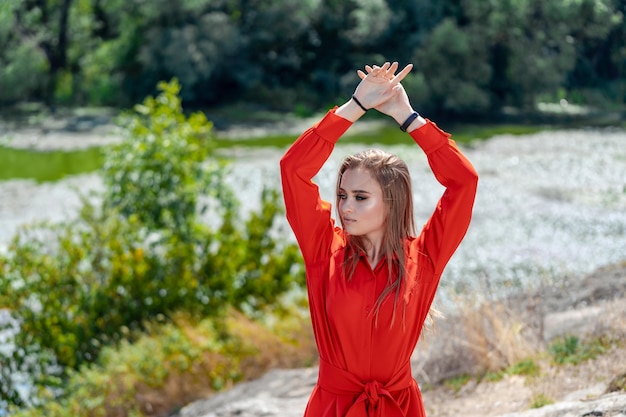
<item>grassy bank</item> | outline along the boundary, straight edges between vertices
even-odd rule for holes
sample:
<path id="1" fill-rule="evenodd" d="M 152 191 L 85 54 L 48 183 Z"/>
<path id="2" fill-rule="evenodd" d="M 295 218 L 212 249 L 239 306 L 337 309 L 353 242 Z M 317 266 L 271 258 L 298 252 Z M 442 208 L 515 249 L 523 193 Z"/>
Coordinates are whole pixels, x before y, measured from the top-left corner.
<path id="1" fill-rule="evenodd" d="M 67 176 L 93 172 L 101 168 L 104 161 L 103 148 L 95 147 L 80 150 L 64 151 L 41 151 L 0 146 L 0 181 L 12 179 L 31 179 L 39 182 L 56 181 Z M 468 143 L 474 140 L 483 140 L 501 134 L 510 134 L 519 135 L 530 134 L 543 129 L 539 127 L 516 125 L 476 126 L 465 125 L 454 131 L 454 137 L 457 142 Z M 271 147 L 285 148 L 294 141 L 294 134 L 276 134 L 269 131 L 267 135 L 261 137 L 247 138 L 232 138 L 216 137 L 216 145 L 222 149 L 237 147 L 244 147 L 250 149 L 259 149 Z M 359 143 L 365 145 L 375 144 L 390 145 L 406 143 L 406 135 L 394 126 L 388 125 L 382 125 L 370 131 L 348 135 L 345 139 L 344 143 Z"/>
<path id="2" fill-rule="evenodd" d="M 104 161 L 101 148 L 90 148 L 82 150 L 66 151 L 52 151 L 46 152 L 12 148 L 0 145 L 0 181 L 12 179 L 31 179 L 38 182 L 55 181 L 67 176 L 92 172 L 100 168 Z"/>

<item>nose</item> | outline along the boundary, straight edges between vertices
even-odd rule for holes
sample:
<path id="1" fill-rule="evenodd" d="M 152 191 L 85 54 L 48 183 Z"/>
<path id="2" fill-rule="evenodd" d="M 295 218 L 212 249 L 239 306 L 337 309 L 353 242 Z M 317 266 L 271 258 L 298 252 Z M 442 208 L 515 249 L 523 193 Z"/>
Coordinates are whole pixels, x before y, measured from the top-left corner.
<path id="1" fill-rule="evenodd" d="M 349 199 L 345 199 L 347 200 L 341 200 L 340 205 L 340 212 L 343 213 L 347 213 L 352 212 L 352 204 L 349 203 Z"/>

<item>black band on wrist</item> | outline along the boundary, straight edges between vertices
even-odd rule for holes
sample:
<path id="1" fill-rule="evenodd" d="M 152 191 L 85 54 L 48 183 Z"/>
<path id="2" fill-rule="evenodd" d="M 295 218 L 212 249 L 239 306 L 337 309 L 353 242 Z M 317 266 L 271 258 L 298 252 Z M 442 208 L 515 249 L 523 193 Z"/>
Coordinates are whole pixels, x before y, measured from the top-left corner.
<path id="1" fill-rule="evenodd" d="M 368 110 L 369 109 L 365 108 L 355 96 L 356 95 L 352 95 L 352 98 L 355 103 L 364 111 L 367 112 Z"/>
<path id="2" fill-rule="evenodd" d="M 406 132 L 408 127 L 409 127 L 412 122 L 419 117 L 419 113 L 414 111 L 406 120 L 400 127 L 400 130 L 404 132 Z"/>

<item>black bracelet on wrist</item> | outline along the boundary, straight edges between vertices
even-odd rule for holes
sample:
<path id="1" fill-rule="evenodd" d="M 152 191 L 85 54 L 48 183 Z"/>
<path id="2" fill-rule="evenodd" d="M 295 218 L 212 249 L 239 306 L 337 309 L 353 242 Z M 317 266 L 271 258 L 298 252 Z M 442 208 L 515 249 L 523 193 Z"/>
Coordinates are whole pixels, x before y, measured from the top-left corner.
<path id="1" fill-rule="evenodd" d="M 356 95 L 352 95 L 352 98 L 355 103 L 364 111 L 367 112 L 368 110 L 369 109 L 365 108 L 355 96 Z"/>
<path id="2" fill-rule="evenodd" d="M 400 127 L 400 130 L 404 132 L 406 132 L 408 127 L 409 127 L 412 122 L 419 117 L 419 113 L 414 111 L 406 120 Z"/>

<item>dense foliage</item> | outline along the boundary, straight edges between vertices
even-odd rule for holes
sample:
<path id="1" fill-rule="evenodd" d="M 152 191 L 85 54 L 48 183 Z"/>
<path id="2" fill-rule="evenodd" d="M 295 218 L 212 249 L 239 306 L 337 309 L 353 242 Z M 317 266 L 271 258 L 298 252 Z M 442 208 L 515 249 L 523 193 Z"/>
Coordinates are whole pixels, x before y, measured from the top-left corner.
<path id="1" fill-rule="evenodd" d="M 276 305 L 285 293 L 303 283 L 298 250 L 294 244 L 283 243 L 275 221 L 282 215 L 278 191 L 264 190 L 259 210 L 242 219 L 237 202 L 223 180 L 228 170 L 211 152 L 211 125 L 201 114 L 183 115 L 178 82 L 160 83 L 160 94 L 155 98 L 150 97 L 123 119 L 129 136 L 108 154 L 103 172 L 105 187 L 102 195 L 84 196 L 81 215 L 62 224 L 37 225 L 24 229 L 16 236 L 7 254 L 0 257 L 0 307 L 9 311 L 16 329 L 12 349 L 0 349 L 0 399 L 20 406 L 37 404 L 40 399 L 62 395 L 70 372 L 96 360 L 103 347 L 134 339 L 150 322 L 167 321 L 175 314 L 183 313 L 191 317 L 221 317 L 225 311 L 234 308 L 251 314 Z M 20 387 L 24 376 L 32 380 L 32 390 L 26 393 Z M 203 212 L 218 221 L 209 225 L 198 217 Z"/>
<path id="2" fill-rule="evenodd" d="M 134 343 L 122 342 L 118 347 L 103 347 L 98 363 L 83 364 L 79 370 L 70 370 L 66 387 L 67 395 L 44 403 L 41 407 L 24 408 L 10 415 L 17 417 L 142 417 L 171 415 L 194 400 L 198 400 L 240 381 L 257 378 L 271 367 L 309 366 L 317 353 L 310 337 L 304 335 L 310 326 L 303 326 L 302 316 L 286 324 L 280 320 L 280 326 L 267 326 L 240 314 L 230 314 L 225 320 L 218 323 L 210 318 L 199 322 L 191 321 L 182 316 L 175 317 L 173 322 L 154 326 Z"/>
<path id="3" fill-rule="evenodd" d="M 626 94 L 626 0 L 284 0 L 157 0 L 148 2 L 139 0 L 4 0 L 0 5 L 0 105 L 33 99 L 65 104 L 103 104 L 121 107 L 143 100 L 160 80 L 177 77 L 183 86 L 181 94 L 186 103 L 205 107 L 243 101 L 279 110 L 317 110 L 336 97 L 348 95 L 356 80 L 354 70 L 367 62 L 380 62 L 384 59 L 413 62 L 418 66 L 406 84 L 412 86 L 411 96 L 420 99 L 420 108 L 432 113 L 481 114 L 511 106 L 529 109 L 539 100 L 565 99 L 575 103 L 603 107 L 624 105 Z"/>

